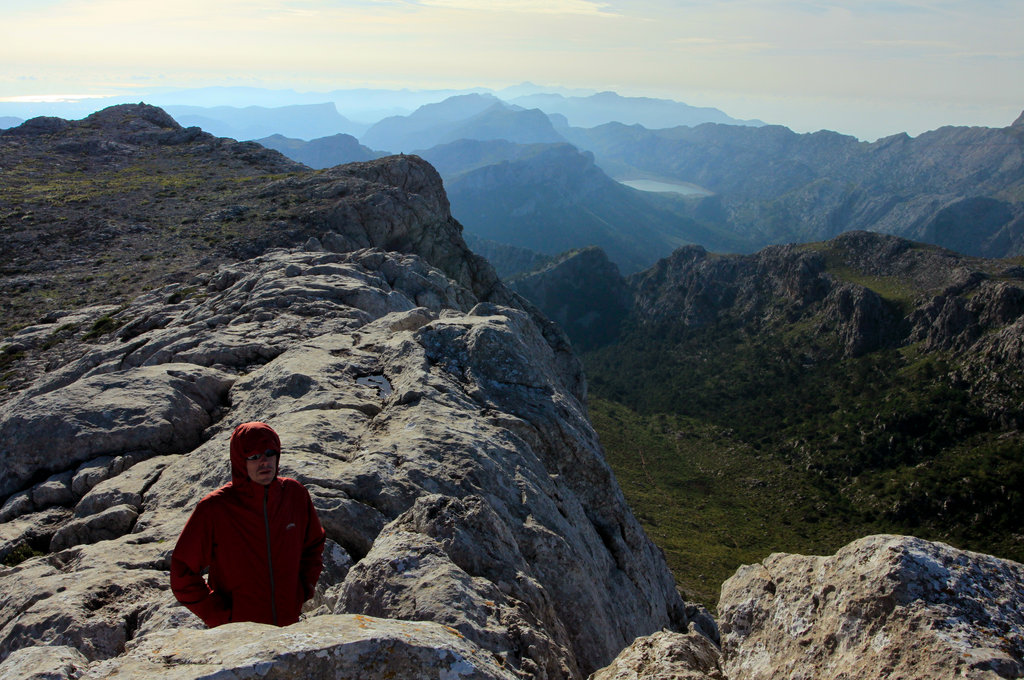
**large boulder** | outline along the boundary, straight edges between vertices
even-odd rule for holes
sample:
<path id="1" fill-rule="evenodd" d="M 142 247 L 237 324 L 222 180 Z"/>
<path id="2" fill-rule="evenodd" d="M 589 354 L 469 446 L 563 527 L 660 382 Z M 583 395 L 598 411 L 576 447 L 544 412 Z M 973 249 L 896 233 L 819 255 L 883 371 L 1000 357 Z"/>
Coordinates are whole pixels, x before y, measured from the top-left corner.
<path id="1" fill-rule="evenodd" d="M 1024 565 L 906 536 L 878 535 L 857 540 L 828 557 L 773 554 L 761 563 L 743 567 L 723 585 L 718 608 L 722 638 L 723 666 L 730 680 L 757 680 L 783 677 L 808 680 L 896 678 L 1018 678 L 1024 676 Z"/>
<path id="2" fill-rule="evenodd" d="M 707 637 L 696 631 L 681 633 L 669 631 L 660 631 L 649 636 L 639 638 L 617 656 L 613 663 L 591 675 L 589 680 L 726 680 L 721 668 L 721 652 Z"/>

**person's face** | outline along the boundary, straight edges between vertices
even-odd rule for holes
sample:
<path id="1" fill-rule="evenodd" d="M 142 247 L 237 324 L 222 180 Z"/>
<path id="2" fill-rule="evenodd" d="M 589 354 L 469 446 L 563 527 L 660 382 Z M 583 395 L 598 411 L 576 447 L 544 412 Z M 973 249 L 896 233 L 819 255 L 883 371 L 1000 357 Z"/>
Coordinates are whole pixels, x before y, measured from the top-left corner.
<path id="1" fill-rule="evenodd" d="M 265 486 L 270 484 L 276 476 L 278 463 L 279 452 L 272 450 L 268 450 L 260 454 L 251 455 L 246 458 L 246 464 L 248 476 L 253 482 Z"/>

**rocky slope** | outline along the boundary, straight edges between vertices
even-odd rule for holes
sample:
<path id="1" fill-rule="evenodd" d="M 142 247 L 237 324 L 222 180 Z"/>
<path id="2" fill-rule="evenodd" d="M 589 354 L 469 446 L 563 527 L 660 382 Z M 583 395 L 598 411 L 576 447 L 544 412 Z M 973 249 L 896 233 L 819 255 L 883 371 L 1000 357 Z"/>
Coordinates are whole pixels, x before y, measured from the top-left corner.
<path id="1" fill-rule="evenodd" d="M 281 248 L 146 293 L 125 304 L 60 312 L 4 341 L 5 354 L 16 346 L 25 386 L 7 395 L 0 418 L 2 450 L 0 547 L 7 565 L 0 570 L 0 677 L 16 676 L 29 667 L 78 677 L 202 677 L 214 671 L 301 678 L 321 672 L 325 658 L 342 658 L 354 674 L 407 674 L 414 666 L 423 677 L 579 678 L 604 665 L 637 635 L 686 625 L 688 616 L 661 555 L 643 532 L 619 492 L 582 405 L 586 383 L 561 333 L 500 284 L 490 267 L 465 249 L 435 173 L 418 159 L 403 157 L 326 173 L 301 172 L 261 187 L 262 195 L 293 192 L 312 197 L 306 215 L 320 230 L 297 247 Z M 326 566 L 307 621 L 280 635 L 250 624 L 206 632 L 168 593 L 167 561 L 177 535 L 196 500 L 228 479 L 227 438 L 235 423 L 253 418 L 269 422 L 285 441 L 281 470 L 309 487 L 328 534 Z M 94 331 L 49 344 L 54 329 L 79 324 Z M 152 110 L 119 111 L 127 122 Z"/>
<path id="2" fill-rule="evenodd" d="M 641 172 L 696 184 L 716 193 L 706 210 L 696 206 L 694 211 L 750 241 L 750 250 L 770 244 L 827 240 L 849 230 L 873 230 L 935 244 L 972 255 L 1000 258 L 1024 253 L 1024 210 L 1021 191 L 1024 186 L 1024 129 L 1019 122 L 1003 129 L 946 127 L 912 138 L 902 134 L 869 143 L 828 131 L 800 135 L 780 126 L 748 127 L 710 124 L 661 130 L 615 124 L 563 132 L 574 145 L 593 152 L 600 166 L 615 176 Z"/>

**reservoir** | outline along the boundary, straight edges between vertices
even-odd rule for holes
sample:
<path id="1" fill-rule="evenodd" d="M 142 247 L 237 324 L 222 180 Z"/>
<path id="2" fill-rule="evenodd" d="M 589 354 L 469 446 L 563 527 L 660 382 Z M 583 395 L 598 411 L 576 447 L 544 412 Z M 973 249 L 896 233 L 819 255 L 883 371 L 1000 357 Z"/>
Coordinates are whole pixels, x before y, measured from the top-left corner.
<path id="1" fill-rule="evenodd" d="M 617 181 L 622 184 L 641 191 L 665 193 L 674 193 L 689 196 L 709 196 L 714 193 L 697 185 L 685 182 L 643 179 L 630 180 L 618 179 Z"/>

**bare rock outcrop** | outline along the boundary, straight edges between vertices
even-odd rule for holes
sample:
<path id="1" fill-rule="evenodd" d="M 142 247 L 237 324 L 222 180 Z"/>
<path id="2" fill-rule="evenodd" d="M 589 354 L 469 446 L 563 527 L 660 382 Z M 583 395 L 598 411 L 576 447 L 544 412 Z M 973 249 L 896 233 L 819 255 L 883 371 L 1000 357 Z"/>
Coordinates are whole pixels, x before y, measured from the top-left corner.
<path id="1" fill-rule="evenodd" d="M 265 678 L 269 680 L 304 680 L 309 678 L 416 678 L 443 680 L 462 678 L 466 680 L 514 680 L 519 676 L 498 659 L 480 650 L 451 628 L 431 622 L 410 622 L 355 615 L 314 617 L 283 629 L 261 624 L 247 623 L 230 624 L 208 631 L 186 629 L 165 631 L 142 640 L 122 657 L 97 664 L 82 676 L 82 680 L 133 679 L 176 680 L 183 678 Z"/>
<path id="2" fill-rule="evenodd" d="M 685 609 L 663 559 L 628 509 L 579 400 L 583 380 L 569 353 L 524 309 L 488 301 L 417 256 L 372 249 L 337 251 L 275 250 L 210 276 L 204 294 L 179 295 L 179 285 L 144 294 L 121 312 L 126 322 L 79 358 L 46 374 L 4 407 L 4 428 L 18 436 L 4 457 L 21 465 L 5 475 L 11 546 L 24 545 L 41 554 L 0 570 L 0 661 L 33 646 L 73 647 L 91 663 L 87 677 L 197 677 L 215 670 L 268 673 L 267 677 L 308 677 L 325 658 L 345 658 L 402 674 L 379 659 L 386 649 L 400 650 L 438 676 L 580 678 L 606 664 L 638 635 L 687 625 Z M 327 566 L 304 624 L 317 634 L 249 629 L 198 631 L 199 621 L 170 597 L 167 571 L 170 549 L 195 502 L 228 479 L 227 439 L 235 422 L 264 419 L 283 436 L 282 473 L 305 483 L 321 515 L 329 538 Z M 365 646 L 348 633 L 361 628 L 354 615 L 423 623 L 422 634 L 396 621 L 371 625 Z M 114 441 L 102 439 L 110 428 L 126 432 Z M 496 299 L 514 303 L 514 296 L 501 290 Z"/>
<path id="3" fill-rule="evenodd" d="M 1024 565 L 911 537 L 879 535 L 857 540 L 828 557 L 773 554 L 760 564 L 745 566 L 723 585 L 719 608 L 724 671 L 731 680 L 754 680 L 783 677 L 821 680 L 869 678 L 1019 678 L 1024 673 Z"/>
<path id="4" fill-rule="evenodd" d="M 136 371 L 93 375 L 51 392 L 30 391 L 16 402 L 8 405 L 0 419 L 0 439 L 4 464 L 0 469 L 0 495 L 8 495 L 36 477 L 59 471 L 100 456 L 139 452 L 150 455 L 183 452 L 197 445 L 227 393 L 233 378 L 217 370 L 191 365 L 166 364 L 162 366 L 148 366 Z"/>
<path id="5" fill-rule="evenodd" d="M 660 631 L 649 636 L 639 638 L 627 648 L 608 666 L 591 675 L 589 680 L 726 680 L 721 668 L 721 652 L 708 638 L 696 631 L 685 633 Z"/>

